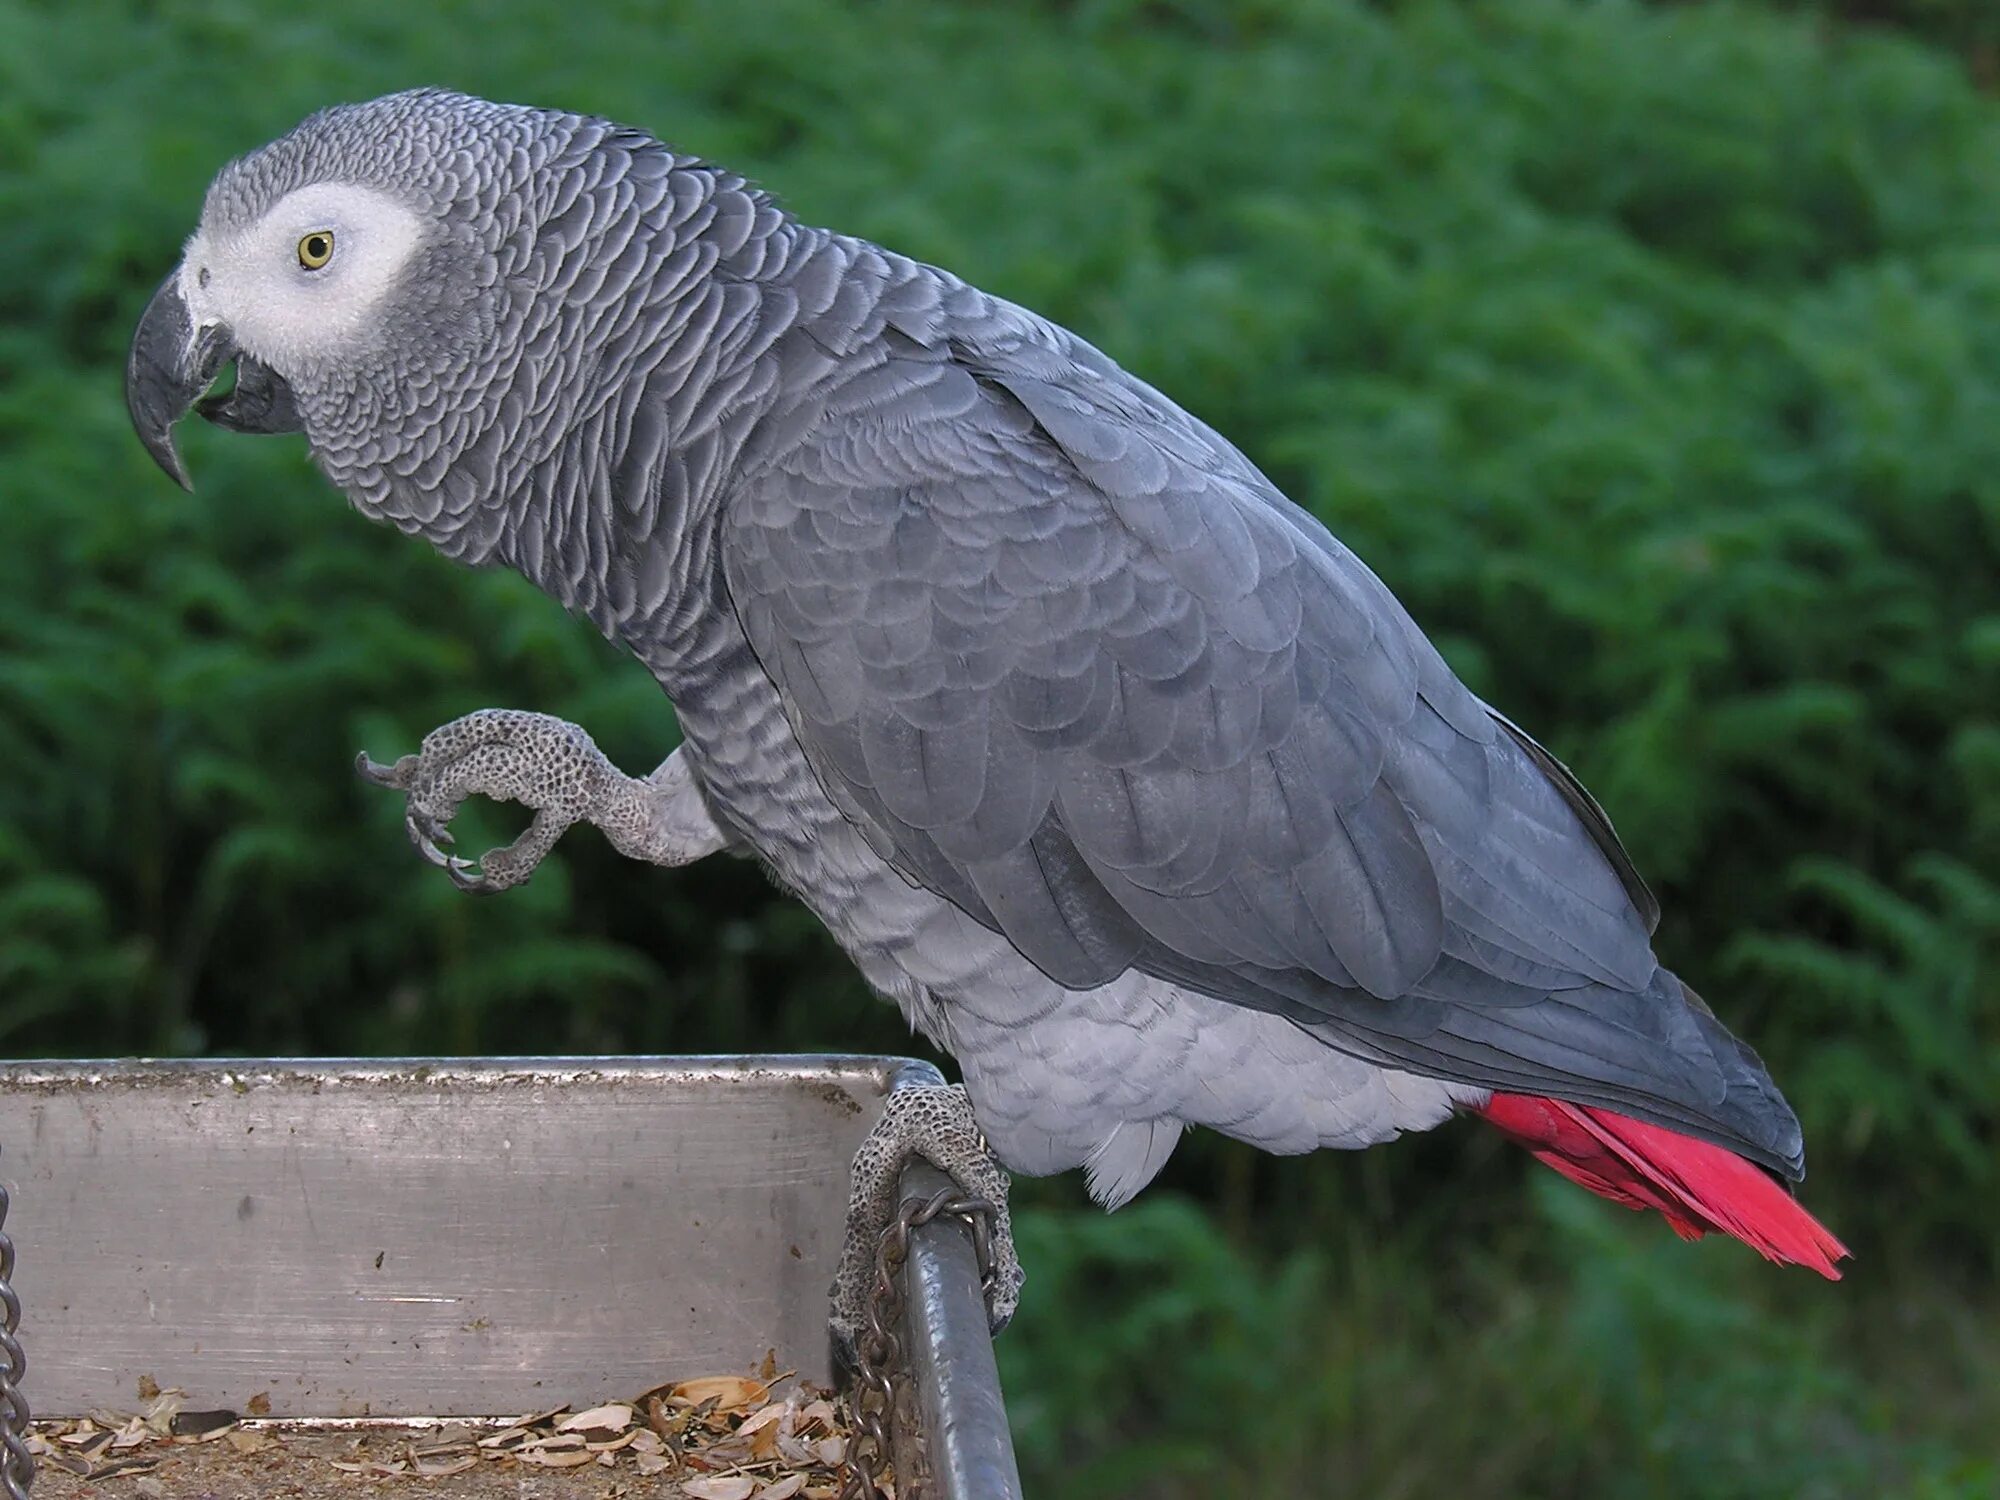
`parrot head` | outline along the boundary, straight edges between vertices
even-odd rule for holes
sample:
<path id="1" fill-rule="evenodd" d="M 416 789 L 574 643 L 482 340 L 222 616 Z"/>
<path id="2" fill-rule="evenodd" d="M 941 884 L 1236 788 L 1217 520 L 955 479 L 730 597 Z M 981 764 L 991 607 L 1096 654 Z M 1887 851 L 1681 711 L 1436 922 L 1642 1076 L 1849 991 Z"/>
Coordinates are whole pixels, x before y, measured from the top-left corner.
<path id="1" fill-rule="evenodd" d="M 507 373 L 502 326 L 519 332 L 533 222 L 569 117 L 425 89 L 323 111 L 272 143 L 227 165 L 214 180 L 180 263 L 152 297 L 131 343 L 124 389 L 135 430 L 152 457 L 184 488 L 191 483 L 173 440 L 174 426 L 191 410 L 227 429 L 260 433 L 301 432 L 339 483 L 359 468 L 432 483 L 498 406 L 493 385 Z M 234 388 L 208 395 L 209 387 L 233 363 Z M 382 484 L 344 483 L 358 503 Z"/>

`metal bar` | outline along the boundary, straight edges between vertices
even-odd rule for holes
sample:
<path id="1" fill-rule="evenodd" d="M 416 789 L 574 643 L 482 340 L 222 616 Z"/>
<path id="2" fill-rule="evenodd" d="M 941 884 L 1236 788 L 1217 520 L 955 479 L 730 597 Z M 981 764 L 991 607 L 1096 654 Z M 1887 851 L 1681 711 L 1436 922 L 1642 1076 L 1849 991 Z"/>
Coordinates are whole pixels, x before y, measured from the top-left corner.
<path id="1" fill-rule="evenodd" d="M 905 1346 L 921 1424 L 921 1461 L 938 1500 L 1021 1500 L 1021 1483 L 1009 1432 L 972 1235 L 964 1221 L 943 1215 L 912 1232 L 905 1276 Z M 913 1161 L 901 1173 L 901 1197 L 923 1200 L 952 1183 L 927 1162 Z"/>
<path id="2" fill-rule="evenodd" d="M 22 1308 L 13 1284 L 16 1268 L 16 1249 L 4 1226 L 12 1200 L 4 1182 L 0 1182 L 0 1484 L 9 1500 L 26 1500 L 35 1474 L 35 1461 L 27 1446 L 31 1412 L 20 1387 L 27 1369 L 26 1357 L 17 1337 Z"/>

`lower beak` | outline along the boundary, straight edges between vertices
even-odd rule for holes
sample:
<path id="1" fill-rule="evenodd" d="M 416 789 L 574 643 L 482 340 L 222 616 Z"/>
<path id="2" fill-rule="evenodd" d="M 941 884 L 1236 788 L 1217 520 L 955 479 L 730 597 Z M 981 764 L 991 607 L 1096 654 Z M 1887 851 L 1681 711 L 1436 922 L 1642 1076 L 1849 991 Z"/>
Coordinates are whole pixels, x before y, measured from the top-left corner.
<path id="1" fill-rule="evenodd" d="M 217 425 L 243 432 L 274 433 L 302 430 L 290 387 L 267 367 L 241 354 L 228 327 L 218 323 L 196 327 L 180 291 L 178 271 L 162 284 L 148 305 L 135 332 L 128 359 L 125 386 L 126 402 L 136 434 L 160 467 L 186 490 L 193 486 L 173 443 L 173 428 L 192 408 Z M 235 387 L 224 394 L 201 399 L 222 368 L 233 360 L 238 363 Z"/>

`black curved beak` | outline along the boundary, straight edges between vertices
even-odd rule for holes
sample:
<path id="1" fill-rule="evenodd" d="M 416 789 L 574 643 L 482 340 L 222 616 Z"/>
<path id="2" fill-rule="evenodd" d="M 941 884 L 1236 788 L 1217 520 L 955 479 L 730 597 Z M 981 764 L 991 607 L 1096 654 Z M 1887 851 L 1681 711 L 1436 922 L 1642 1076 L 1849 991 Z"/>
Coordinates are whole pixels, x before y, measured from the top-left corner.
<path id="1" fill-rule="evenodd" d="M 190 477 L 173 444 L 172 429 L 207 388 L 234 350 L 226 329 L 217 324 L 197 333 L 178 285 L 178 272 L 169 276 L 152 297 L 136 330 L 128 357 L 125 385 L 126 402 L 136 434 L 161 468 L 185 490 L 192 490 Z"/>
<path id="2" fill-rule="evenodd" d="M 219 323 L 197 328 L 180 292 L 178 271 L 157 289 L 136 329 L 128 358 L 124 393 L 135 432 L 160 467 L 184 489 L 192 490 L 191 480 L 173 442 L 173 428 L 191 409 L 218 425 L 240 432 L 265 433 L 296 432 L 302 427 L 290 389 L 279 376 L 255 360 L 241 356 L 229 328 Z M 225 394 L 203 396 L 222 368 L 233 360 L 238 364 L 235 386 Z"/>

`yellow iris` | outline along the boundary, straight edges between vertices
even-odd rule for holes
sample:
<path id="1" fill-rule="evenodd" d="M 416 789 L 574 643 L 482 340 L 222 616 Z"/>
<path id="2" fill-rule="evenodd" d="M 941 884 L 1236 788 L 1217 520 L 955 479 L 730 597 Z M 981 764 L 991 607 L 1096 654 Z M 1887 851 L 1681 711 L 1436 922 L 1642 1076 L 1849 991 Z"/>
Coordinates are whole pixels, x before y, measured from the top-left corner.
<path id="1" fill-rule="evenodd" d="M 305 269 L 316 270 L 325 266 L 331 259 L 334 248 L 334 236 L 331 230 L 322 229 L 309 232 L 298 241 L 297 252 L 299 264 Z"/>

